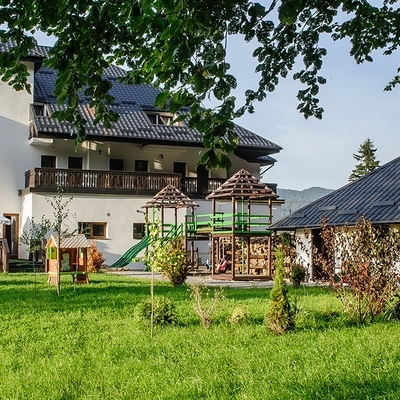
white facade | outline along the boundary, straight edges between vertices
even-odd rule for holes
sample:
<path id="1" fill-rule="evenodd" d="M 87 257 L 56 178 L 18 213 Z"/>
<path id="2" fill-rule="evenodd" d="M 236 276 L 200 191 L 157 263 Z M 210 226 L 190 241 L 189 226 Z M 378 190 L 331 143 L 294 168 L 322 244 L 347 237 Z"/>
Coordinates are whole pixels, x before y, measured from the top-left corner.
<path id="1" fill-rule="evenodd" d="M 24 91 L 16 91 L 4 82 L 0 82 L 0 215 L 8 216 L 13 222 L 12 227 L 0 226 L 0 235 L 12 237 L 17 236 L 28 229 L 32 220 L 38 224 L 43 216 L 54 220 L 53 210 L 49 201 L 56 193 L 33 191 L 29 190 L 25 182 L 25 173 L 36 167 L 41 167 L 42 156 L 55 157 L 55 169 L 67 169 L 69 157 L 82 157 L 82 170 L 110 171 L 110 159 L 123 160 L 123 171 L 135 171 L 135 161 L 147 160 L 149 173 L 174 173 L 174 163 L 180 163 L 184 166 L 186 178 L 196 177 L 199 157 L 199 148 L 170 145 L 166 146 L 150 145 L 143 146 L 137 143 L 105 142 L 98 140 L 85 142 L 76 147 L 73 139 L 36 138 L 29 139 L 29 111 L 34 96 Z M 64 198 L 74 197 L 68 205 L 68 226 L 71 231 L 78 228 L 78 222 L 104 223 L 106 227 L 105 239 L 96 239 L 98 248 L 106 259 L 106 264 L 110 265 L 138 241 L 133 238 L 133 223 L 144 223 L 144 214 L 136 212 L 153 196 L 100 193 L 91 193 L 87 190 L 70 194 L 65 191 Z M 232 156 L 232 169 L 229 176 L 243 168 L 259 178 L 260 164 L 250 163 L 236 156 Z M 211 213 L 211 201 L 191 198 L 200 205 L 195 212 L 199 214 Z M 28 254 L 25 246 L 19 246 L 14 243 L 14 257 L 27 258 Z M 209 171 L 209 178 L 227 179 L 228 171 L 220 170 Z M 30 74 L 31 93 L 33 93 L 33 75 L 34 65 L 27 63 Z M 166 222 L 174 222 L 174 210 L 166 210 Z M 280 219 L 280 205 L 274 204 L 274 220 Z M 178 222 L 184 222 L 184 214 L 191 210 L 178 210 Z M 207 253 L 207 243 L 202 243 L 198 252 Z M 92 184 L 96 189 L 96 180 Z"/>

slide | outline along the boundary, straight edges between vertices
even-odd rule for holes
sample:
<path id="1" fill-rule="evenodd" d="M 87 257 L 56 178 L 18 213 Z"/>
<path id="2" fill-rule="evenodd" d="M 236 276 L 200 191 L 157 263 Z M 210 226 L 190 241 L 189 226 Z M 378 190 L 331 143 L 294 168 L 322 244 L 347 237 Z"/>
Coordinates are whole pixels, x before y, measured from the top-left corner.
<path id="1" fill-rule="evenodd" d="M 119 268 L 124 267 L 131 263 L 132 261 L 140 252 L 141 251 L 148 246 L 149 242 L 149 238 L 148 236 L 144 236 L 138 243 L 133 246 L 122 255 L 117 261 L 108 267 L 113 268 Z"/>

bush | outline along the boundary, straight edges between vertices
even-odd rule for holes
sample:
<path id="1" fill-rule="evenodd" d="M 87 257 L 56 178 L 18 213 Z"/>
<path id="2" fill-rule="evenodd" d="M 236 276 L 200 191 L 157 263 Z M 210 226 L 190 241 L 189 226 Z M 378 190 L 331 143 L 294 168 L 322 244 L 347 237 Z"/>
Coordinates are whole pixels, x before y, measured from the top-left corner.
<path id="1" fill-rule="evenodd" d="M 396 294 L 393 299 L 391 303 L 388 306 L 385 312 L 385 317 L 390 320 L 400 320 L 400 295 Z"/>
<path id="2" fill-rule="evenodd" d="M 88 255 L 88 261 L 87 268 L 88 272 L 98 272 L 105 260 L 102 253 L 98 251 L 97 246 L 95 241 L 91 241 L 89 250 Z"/>
<path id="3" fill-rule="evenodd" d="M 167 298 L 161 296 L 154 299 L 153 317 L 153 321 L 154 325 L 166 326 L 167 325 L 174 325 L 178 322 L 176 314 L 176 306 Z M 138 314 L 142 321 L 147 322 L 151 322 L 152 308 L 152 304 L 151 300 L 146 300 L 138 304 Z"/>
<path id="4" fill-rule="evenodd" d="M 194 300 L 193 307 L 196 314 L 199 318 L 201 323 L 204 328 L 209 328 L 213 321 L 213 313 L 219 301 L 224 298 L 223 293 L 223 287 L 218 288 L 213 291 L 213 297 L 210 296 L 210 290 L 201 284 L 189 284 L 190 297 Z"/>
<path id="5" fill-rule="evenodd" d="M 290 281 L 294 284 L 292 285 L 296 287 L 300 286 L 301 282 L 303 282 L 306 276 L 306 269 L 301 265 L 299 264 L 295 264 L 291 266 L 290 277 Z"/>
<path id="6" fill-rule="evenodd" d="M 236 307 L 233 311 L 228 321 L 231 325 L 238 325 L 246 322 L 249 318 L 249 312 L 243 308 L 241 307 Z"/>
<path id="7" fill-rule="evenodd" d="M 344 307 L 345 312 L 351 320 L 355 320 L 359 324 L 371 321 L 386 310 L 397 290 L 396 283 L 396 266 L 400 260 L 400 230 L 396 227 L 374 227 L 371 221 L 361 218 L 356 221 L 355 226 L 344 225 L 340 227 L 329 226 L 327 220 L 322 221 L 321 234 L 325 249 L 325 254 L 315 254 L 315 261 L 322 267 L 329 277 L 331 285 L 337 290 Z M 337 265 L 340 265 L 340 271 L 337 273 Z"/>
<path id="8" fill-rule="evenodd" d="M 160 251 L 163 251 L 165 255 L 164 259 L 165 261 L 161 268 L 162 273 L 165 277 L 169 279 L 173 286 L 181 286 L 185 281 L 190 268 L 188 262 L 187 257 L 187 253 L 183 243 L 183 239 L 178 238 L 169 241 L 164 245 L 164 249 Z"/>

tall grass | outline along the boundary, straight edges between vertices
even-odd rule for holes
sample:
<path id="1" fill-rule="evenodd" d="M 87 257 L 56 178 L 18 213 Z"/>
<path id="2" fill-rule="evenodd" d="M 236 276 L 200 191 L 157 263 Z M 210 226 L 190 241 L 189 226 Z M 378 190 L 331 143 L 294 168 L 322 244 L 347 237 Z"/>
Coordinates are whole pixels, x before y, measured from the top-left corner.
<path id="1" fill-rule="evenodd" d="M 57 296 L 54 287 L 46 285 L 46 276 L 39 275 L 35 292 L 33 275 L 0 275 L 0 399 L 274 399 L 399 399 L 400 325 L 383 321 L 360 328 L 349 324 L 342 316 L 340 302 L 326 288 L 291 289 L 291 295 L 296 297 L 300 308 L 297 330 L 287 335 L 275 336 L 268 332 L 263 322 L 269 297 L 269 289 L 224 289 L 225 299 L 219 303 L 215 322 L 210 329 L 203 329 L 193 309 L 187 287 L 172 288 L 167 282 L 155 283 L 155 294 L 169 297 L 177 307 L 179 326 L 158 327 L 151 339 L 148 326 L 140 322 L 136 312 L 138 303 L 149 297 L 149 281 L 99 274 L 92 275 L 90 284 L 75 287 L 66 280 L 62 285 L 61 296 Z M 227 322 L 236 306 L 246 309 L 250 316 L 246 323 L 234 325 Z"/>

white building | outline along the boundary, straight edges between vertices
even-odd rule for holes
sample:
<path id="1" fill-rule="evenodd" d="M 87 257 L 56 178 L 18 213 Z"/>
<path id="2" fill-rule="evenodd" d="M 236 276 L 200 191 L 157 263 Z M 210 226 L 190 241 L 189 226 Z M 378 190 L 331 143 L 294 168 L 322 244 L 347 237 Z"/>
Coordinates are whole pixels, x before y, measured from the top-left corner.
<path id="1" fill-rule="evenodd" d="M 231 159 L 233 167 L 229 170 L 207 170 L 197 164 L 202 143 L 202 135 L 183 124 L 171 125 L 172 115 L 156 110 L 152 103 L 158 91 L 147 85 L 124 86 L 115 79 L 124 74 L 124 70 L 114 67 L 105 70 L 105 78 L 112 82 L 113 86 L 111 93 L 115 98 L 113 109 L 121 115 L 119 120 L 110 130 L 100 125 L 93 126 L 93 116 L 89 106 L 90 100 L 82 94 L 80 109 L 87 121 L 87 140 L 76 147 L 71 133 L 71 126 L 66 123 L 60 123 L 50 116 L 58 107 L 53 93 L 57 72 L 41 65 L 48 52 L 48 47 L 38 46 L 23 60 L 30 74 L 31 94 L 25 91 L 16 91 L 4 82 L 0 82 L 0 214 L 12 220 L 11 226 L 3 226 L 3 234 L 8 240 L 11 253 L 9 257 L 28 258 L 26 247 L 18 245 L 18 237 L 29 227 L 32 220 L 39 222 L 43 216 L 54 220 L 53 210 L 48 200 L 56 195 L 57 185 L 62 187 L 65 197 L 74 196 L 68 207 L 69 212 L 68 225 L 75 230 L 79 225 L 88 228 L 88 237 L 95 239 L 99 250 L 103 253 L 107 264 L 111 264 L 136 242 L 134 230 L 139 230 L 144 221 L 143 214 L 135 212 L 167 184 L 172 184 L 200 205 L 196 213 L 209 213 L 210 205 L 204 197 L 240 169 L 244 168 L 259 179 L 260 168 L 276 161 L 269 156 L 280 151 L 281 147 L 241 127 L 235 126 L 241 142 Z M 279 202 L 274 208 L 274 220 L 280 217 Z M 7 45 L 0 45 L 0 52 L 7 51 Z M 179 215 L 180 222 L 184 219 L 184 215 Z"/>

